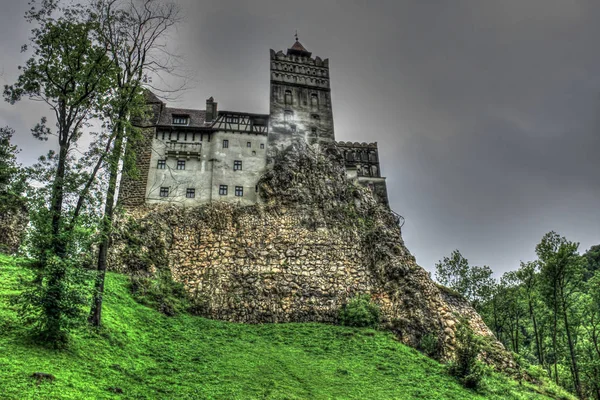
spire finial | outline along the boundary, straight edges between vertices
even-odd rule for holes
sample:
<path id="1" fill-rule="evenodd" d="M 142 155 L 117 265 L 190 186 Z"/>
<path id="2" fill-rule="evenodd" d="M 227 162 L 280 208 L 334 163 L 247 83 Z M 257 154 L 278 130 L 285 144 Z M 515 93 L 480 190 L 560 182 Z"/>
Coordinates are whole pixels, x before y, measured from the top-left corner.
<path id="1" fill-rule="evenodd" d="M 295 34 L 295 39 L 297 43 L 298 41 L 298 33 L 296 29 Z"/>

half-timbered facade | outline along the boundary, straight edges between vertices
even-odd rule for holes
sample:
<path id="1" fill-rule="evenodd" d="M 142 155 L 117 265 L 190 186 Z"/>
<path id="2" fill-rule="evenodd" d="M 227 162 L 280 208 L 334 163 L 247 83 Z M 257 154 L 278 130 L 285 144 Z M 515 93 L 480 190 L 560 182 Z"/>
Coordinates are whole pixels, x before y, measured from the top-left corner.
<path id="1" fill-rule="evenodd" d="M 329 60 L 314 57 L 297 40 L 287 53 L 270 51 L 270 114 L 258 114 L 218 110 L 217 104 L 212 97 L 206 100 L 206 110 L 171 108 L 148 92 L 148 102 L 153 108 L 154 119 L 147 130 L 145 140 L 136 150 L 139 174 L 136 178 L 126 176 L 122 179 L 120 201 L 127 206 L 166 202 L 191 205 L 216 201 L 224 201 L 251 204 L 258 202 L 257 182 L 277 153 L 287 146 L 294 137 L 304 138 L 310 144 L 335 141 L 330 91 Z M 387 204 L 385 180 L 381 175 L 376 144 L 363 145 L 339 142 L 340 149 L 345 153 L 348 176 L 373 190 L 379 200 Z"/>

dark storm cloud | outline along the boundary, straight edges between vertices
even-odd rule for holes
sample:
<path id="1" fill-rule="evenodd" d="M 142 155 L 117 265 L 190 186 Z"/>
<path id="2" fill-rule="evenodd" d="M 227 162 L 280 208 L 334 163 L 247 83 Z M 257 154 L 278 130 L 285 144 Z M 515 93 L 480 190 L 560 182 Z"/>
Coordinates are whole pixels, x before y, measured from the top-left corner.
<path id="1" fill-rule="evenodd" d="M 214 96 L 222 109 L 268 112 L 268 49 L 285 49 L 292 44 L 294 30 L 299 30 L 300 40 L 313 54 L 330 59 L 336 136 L 339 140 L 378 141 L 392 207 L 407 218 L 403 233 L 408 246 L 422 266 L 431 269 L 436 261 L 457 247 L 474 264 L 488 264 L 498 272 L 517 267 L 520 259 L 534 258 L 534 247 L 544 233 L 552 229 L 582 244 L 582 250 L 600 242 L 599 182 L 600 162 L 600 53 L 596 47 L 600 32 L 600 2 L 579 0 L 361 1 L 206 1 L 179 0 L 187 20 L 169 40 L 183 58 L 181 72 L 190 79 L 190 88 L 177 99 L 181 106 L 202 108 L 207 97 Z M 2 11 L 1 40 L 5 78 L 15 79 L 14 61 L 20 57 L 18 50 L 28 31 L 19 18 L 24 8 L 10 1 Z M 20 143 L 28 143 L 28 129 L 40 110 L 15 106 L 0 105 L 0 119 L 16 124 L 25 133 Z M 24 157 L 37 153 L 28 149 Z"/>

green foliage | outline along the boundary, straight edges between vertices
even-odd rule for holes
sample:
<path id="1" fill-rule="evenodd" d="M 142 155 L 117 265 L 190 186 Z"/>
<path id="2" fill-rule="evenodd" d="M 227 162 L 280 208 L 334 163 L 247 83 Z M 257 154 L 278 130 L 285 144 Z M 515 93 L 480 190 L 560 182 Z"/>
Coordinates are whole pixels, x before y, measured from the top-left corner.
<path id="1" fill-rule="evenodd" d="M 518 270 L 505 273 L 495 288 L 493 296 L 482 306 L 484 320 L 506 347 L 517 353 L 527 367 L 523 378 L 536 380 L 541 376 L 548 376 L 557 383 L 582 397 L 600 399 L 600 288 L 600 278 L 595 267 L 597 249 L 595 245 L 582 256 L 578 255 L 578 244 L 570 241 L 554 232 L 548 232 L 536 247 L 537 261 L 522 262 Z"/>
<path id="2" fill-rule="evenodd" d="M 372 302 L 369 295 L 359 295 L 350 300 L 347 304 L 342 307 L 339 314 L 340 325 L 358 327 L 377 327 L 380 321 L 380 307 L 376 303 Z"/>
<path id="3" fill-rule="evenodd" d="M 150 277 L 146 275 L 133 275 L 130 277 L 131 283 L 131 290 L 136 300 L 142 304 L 149 306 L 168 316 L 173 316 L 187 311 L 190 307 L 187 293 L 182 284 L 175 282 L 167 271 L 159 270 L 155 277 Z"/>
<path id="4" fill-rule="evenodd" d="M 454 250 L 449 257 L 445 257 L 435 265 L 436 271 L 435 277 L 438 282 L 454 290 L 471 302 L 477 308 L 490 297 L 493 290 L 494 282 L 492 275 L 492 270 L 487 266 L 471 266 L 468 261 L 458 250 Z"/>
<path id="5" fill-rule="evenodd" d="M 585 278 L 586 280 L 593 276 L 596 271 L 600 271 L 600 245 L 596 245 L 589 248 L 583 256 L 585 259 Z"/>
<path id="6" fill-rule="evenodd" d="M 4 210 L 10 206 L 19 205 L 23 203 L 20 199 L 21 195 L 25 188 L 24 176 L 20 172 L 20 168 L 16 160 L 16 156 L 19 151 L 16 145 L 11 144 L 12 137 L 15 133 L 13 129 L 8 127 L 0 127 L 0 210 Z"/>
<path id="7" fill-rule="evenodd" d="M 84 306 L 89 303 L 90 283 L 93 275 L 90 269 L 91 255 L 84 250 L 92 247 L 92 231 L 87 227 L 79 224 L 71 231 L 62 233 L 67 244 L 64 257 L 59 257 L 51 251 L 51 220 L 48 209 L 41 207 L 31 211 L 31 229 L 26 239 L 24 247 L 32 258 L 22 265 L 32 271 L 22 280 L 23 292 L 13 300 L 18 304 L 19 314 L 24 324 L 33 328 L 33 335 L 45 343 L 58 346 L 62 345 L 68 340 L 68 331 L 84 322 L 85 310 Z"/>
<path id="8" fill-rule="evenodd" d="M 91 277 L 90 272 L 82 268 L 77 258 L 61 258 L 54 256 L 46 258 L 42 267 L 36 266 L 36 263 L 30 263 L 33 278 L 23 282 L 24 291 L 15 300 L 22 321 L 33 328 L 33 336 L 52 346 L 61 346 L 67 342 L 69 331 L 82 323 L 85 312 L 84 306 L 89 302 L 89 281 Z"/>
<path id="9" fill-rule="evenodd" d="M 450 374 L 458 378 L 461 383 L 467 388 L 474 389 L 478 388 L 484 375 L 484 368 L 482 364 L 478 359 L 479 354 L 482 348 L 482 340 L 474 332 L 466 320 L 461 320 L 457 327 L 456 334 L 456 359 L 450 364 L 449 369 Z"/>
<path id="10" fill-rule="evenodd" d="M 127 277 L 111 273 L 107 275 L 103 326 L 99 331 L 84 327 L 73 329 L 67 350 L 59 351 L 39 346 L 29 341 L 9 300 L 22 290 L 18 277 L 30 272 L 15 265 L 14 259 L 0 255 L 0 383 L 2 400 L 41 399 L 348 399 L 493 399 L 516 399 L 527 400 L 557 398 L 565 392 L 551 385 L 519 384 L 508 377 L 497 374 L 487 375 L 479 392 L 464 389 L 457 380 L 447 374 L 444 366 L 397 341 L 390 333 L 368 329 L 351 328 L 325 324 L 239 324 L 210 320 L 183 313 L 173 317 L 167 317 L 150 308 L 137 303 L 130 294 Z M 35 371 L 55 375 L 55 380 L 38 382 L 30 377 Z M 114 388 L 120 388 L 124 394 L 116 394 Z"/>
<path id="11" fill-rule="evenodd" d="M 442 353 L 442 343 L 439 336 L 432 333 L 428 333 L 421 338 L 418 349 L 428 356 L 435 359 L 439 359 Z"/>

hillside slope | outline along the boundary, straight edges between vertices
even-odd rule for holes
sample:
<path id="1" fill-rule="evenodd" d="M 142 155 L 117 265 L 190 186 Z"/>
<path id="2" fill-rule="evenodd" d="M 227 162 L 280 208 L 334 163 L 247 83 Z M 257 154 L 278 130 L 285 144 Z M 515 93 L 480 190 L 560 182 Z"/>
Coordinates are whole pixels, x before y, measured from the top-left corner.
<path id="1" fill-rule="evenodd" d="M 485 399 L 533 399 L 556 398 L 538 394 L 542 389 L 527 385 L 520 386 L 507 378 L 497 375 L 487 378 L 483 390 L 477 393 L 463 389 L 455 380 L 446 374 L 443 366 L 395 340 L 391 334 L 368 329 L 353 329 L 318 323 L 248 325 L 223 322 L 185 315 L 167 317 L 134 301 L 129 293 L 125 275 L 108 274 L 104 328 L 98 333 L 83 329 L 76 331 L 67 350 L 57 351 L 39 347 L 28 341 L 9 299 L 19 291 L 18 277 L 23 273 L 10 258 L 0 255 L 0 399 L 99 399 L 116 398 L 139 399 L 331 399 Z M 30 377 L 35 371 L 55 375 L 55 381 L 38 383 Z M 557 394 L 556 389 L 544 388 L 543 392 Z M 122 390 L 122 394 L 113 393 L 115 388 Z"/>

